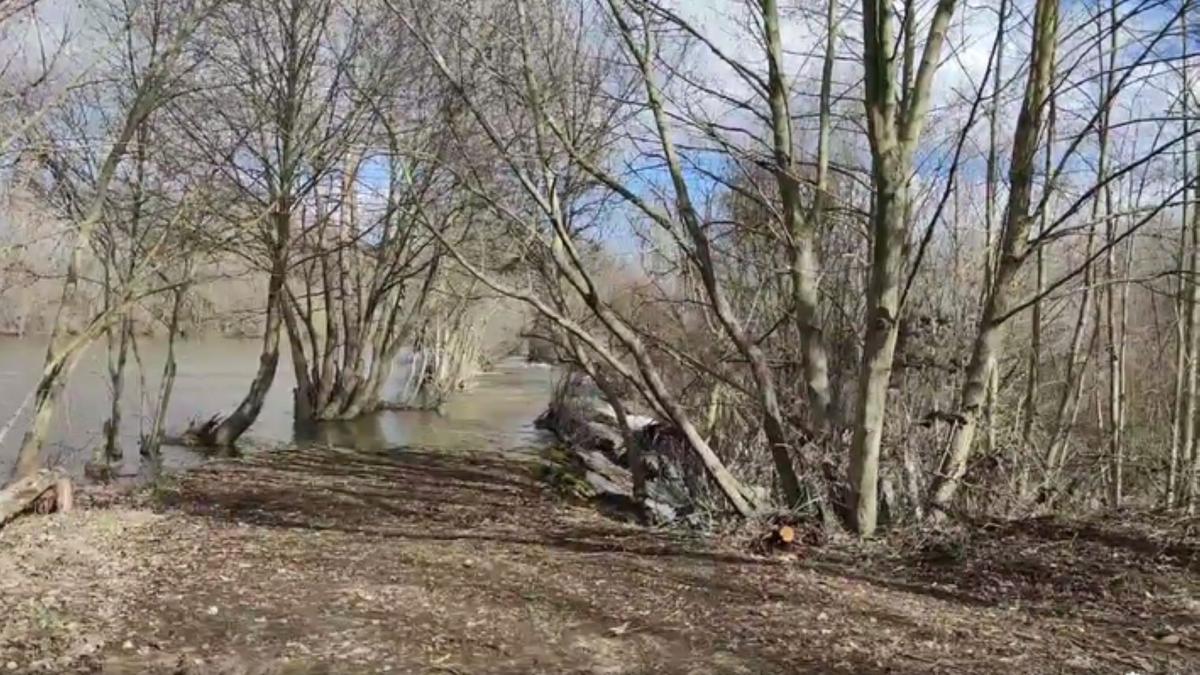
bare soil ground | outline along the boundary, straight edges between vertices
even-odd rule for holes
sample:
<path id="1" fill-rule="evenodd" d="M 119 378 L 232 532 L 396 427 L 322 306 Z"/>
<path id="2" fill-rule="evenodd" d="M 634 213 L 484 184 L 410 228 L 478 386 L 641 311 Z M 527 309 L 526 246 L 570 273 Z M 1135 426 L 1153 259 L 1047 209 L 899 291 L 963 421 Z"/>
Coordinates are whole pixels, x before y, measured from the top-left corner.
<path id="1" fill-rule="evenodd" d="M 938 538 L 795 549 L 764 556 L 750 555 L 743 546 L 616 524 L 583 507 L 566 504 L 539 484 L 529 463 L 496 455 L 450 455 L 422 452 L 384 456 L 320 450 L 291 450 L 243 460 L 222 460 L 176 477 L 152 492 L 68 514 L 23 518 L 0 532 L 0 672 L 211 673 L 1063 673 L 1200 672 L 1200 542 L 1186 521 L 1130 524 L 1035 522 L 983 525 Z"/>

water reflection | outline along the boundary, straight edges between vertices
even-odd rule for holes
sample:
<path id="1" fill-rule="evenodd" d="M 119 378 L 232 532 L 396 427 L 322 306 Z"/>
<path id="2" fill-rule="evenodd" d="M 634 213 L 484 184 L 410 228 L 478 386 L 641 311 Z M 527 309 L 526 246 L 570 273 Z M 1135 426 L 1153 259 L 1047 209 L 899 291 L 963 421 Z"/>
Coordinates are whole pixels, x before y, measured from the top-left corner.
<path id="1" fill-rule="evenodd" d="M 299 424 L 295 428 L 295 440 L 378 451 L 407 446 L 431 447 L 454 450 L 471 450 L 484 449 L 519 450 L 543 444 L 546 440 L 544 433 L 534 428 L 533 421 L 546 405 L 552 385 L 551 370 L 509 361 L 481 376 L 472 388 L 453 397 L 439 411 L 389 410 L 347 421 Z"/>
<path id="2" fill-rule="evenodd" d="M 293 370 L 284 349 L 277 377 L 259 418 L 249 432 L 249 448 L 299 441 L 361 448 L 376 451 L 410 445 L 455 449 L 478 449 L 489 447 L 512 450 L 541 444 L 546 440 L 531 424 L 547 403 L 552 386 L 553 370 L 509 360 L 479 378 L 473 387 L 447 401 L 440 413 L 419 411 L 385 411 L 353 421 L 296 427 L 292 415 Z M 179 369 L 167 426 L 169 433 L 182 429 L 191 420 L 231 410 L 241 398 L 257 363 L 259 342 L 252 340 L 204 339 L 182 341 L 177 348 Z M 71 379 L 48 444 L 47 455 L 72 471 L 81 472 L 92 448 L 101 441 L 101 427 L 107 416 L 109 397 L 103 344 L 97 344 L 84 356 Z M 143 339 L 138 349 L 143 368 L 141 375 L 132 359 L 126 379 L 125 414 L 120 432 L 126 459 L 120 473 L 128 476 L 154 470 L 140 466 L 136 439 L 148 427 L 151 398 L 156 395 L 165 344 Z M 7 420 L 36 382 L 45 344 L 35 340 L 0 339 L 0 423 Z M 0 447 L 0 476 L 8 472 L 29 418 L 26 410 Z M 162 468 L 172 470 L 196 464 L 204 458 L 192 449 L 165 447 Z M 403 367 L 396 368 L 397 383 L 405 376 Z"/>

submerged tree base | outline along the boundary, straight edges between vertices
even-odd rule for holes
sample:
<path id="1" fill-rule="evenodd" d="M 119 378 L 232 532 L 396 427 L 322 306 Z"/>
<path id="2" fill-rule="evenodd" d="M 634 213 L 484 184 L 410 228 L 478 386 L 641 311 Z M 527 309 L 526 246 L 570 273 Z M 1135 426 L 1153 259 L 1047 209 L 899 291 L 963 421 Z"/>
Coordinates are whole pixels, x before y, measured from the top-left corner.
<path id="1" fill-rule="evenodd" d="M 18 673 L 126 672 L 135 673 L 372 672 L 684 672 L 1191 672 L 1200 665 L 1194 603 L 1200 592 L 1196 535 L 1163 521 L 1162 530 L 1042 521 L 985 527 L 935 541 L 799 546 L 783 554 L 753 555 L 742 542 L 672 536 L 614 522 L 556 499 L 534 478 L 536 458 L 409 451 L 385 456 L 308 448 L 211 463 L 102 507 L 81 496 L 84 511 L 19 519 L 0 533 L 0 667 Z"/>
<path id="2" fill-rule="evenodd" d="M 169 435 L 164 438 L 164 444 L 191 447 L 215 447 L 219 445 L 217 438 L 217 432 L 224 419 L 219 413 L 205 420 L 194 419 L 190 421 L 187 427 L 180 435 Z"/>

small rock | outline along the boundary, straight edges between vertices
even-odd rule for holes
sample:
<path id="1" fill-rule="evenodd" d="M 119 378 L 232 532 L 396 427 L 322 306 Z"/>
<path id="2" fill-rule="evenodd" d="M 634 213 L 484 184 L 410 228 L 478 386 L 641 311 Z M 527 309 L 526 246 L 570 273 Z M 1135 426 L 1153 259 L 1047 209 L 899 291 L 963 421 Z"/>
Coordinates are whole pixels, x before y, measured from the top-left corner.
<path id="1" fill-rule="evenodd" d="M 126 650 L 132 650 L 134 647 L 133 641 L 127 640 L 123 643 L 122 648 Z"/>
<path id="2" fill-rule="evenodd" d="M 1159 638 L 1158 641 L 1163 644 L 1170 645 L 1177 645 L 1181 643 L 1182 639 L 1180 635 L 1176 634 L 1168 634 Z"/>
<path id="3" fill-rule="evenodd" d="M 9 661 L 6 665 L 6 668 L 11 671 L 15 671 L 18 667 L 17 663 L 13 661 Z"/>
<path id="4" fill-rule="evenodd" d="M 207 610 L 207 614 L 211 616 L 216 616 L 219 612 L 219 608 L 216 606 L 210 606 Z"/>
<path id="5" fill-rule="evenodd" d="M 462 562 L 463 567 L 470 568 L 474 566 L 476 562 L 472 559 L 467 559 Z"/>
<path id="6" fill-rule="evenodd" d="M 819 621 L 823 622 L 828 620 L 828 616 L 826 612 L 821 612 L 817 615 L 816 619 Z"/>

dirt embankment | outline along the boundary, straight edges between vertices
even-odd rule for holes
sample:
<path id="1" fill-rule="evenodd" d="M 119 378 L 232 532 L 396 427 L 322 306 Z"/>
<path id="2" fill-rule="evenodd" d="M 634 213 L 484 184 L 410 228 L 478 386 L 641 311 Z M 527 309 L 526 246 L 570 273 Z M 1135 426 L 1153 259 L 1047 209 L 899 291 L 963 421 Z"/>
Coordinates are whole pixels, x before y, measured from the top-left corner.
<path id="1" fill-rule="evenodd" d="M 305 449 L 210 464 L 134 500 L 55 516 L 23 518 L 0 533 L 0 672 L 216 673 L 789 673 L 1200 672 L 1200 564 L 1196 538 L 1183 536 L 1177 524 L 1149 537 L 1144 530 L 1041 522 L 980 528 L 969 538 L 943 538 L 906 547 L 839 545 L 759 557 L 693 537 L 615 524 L 586 509 L 564 504 L 538 484 L 527 461 L 490 455 L 463 456 L 416 452 L 390 457 Z"/>

